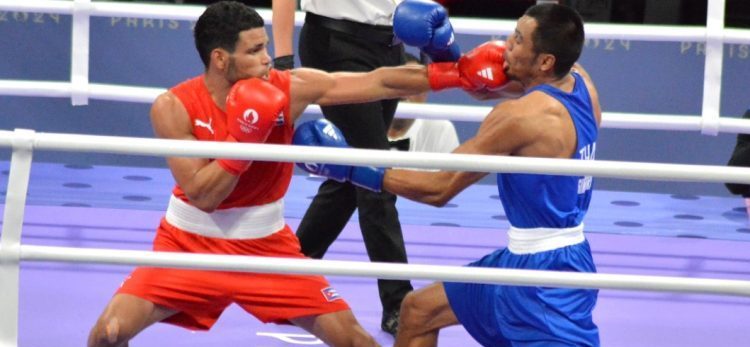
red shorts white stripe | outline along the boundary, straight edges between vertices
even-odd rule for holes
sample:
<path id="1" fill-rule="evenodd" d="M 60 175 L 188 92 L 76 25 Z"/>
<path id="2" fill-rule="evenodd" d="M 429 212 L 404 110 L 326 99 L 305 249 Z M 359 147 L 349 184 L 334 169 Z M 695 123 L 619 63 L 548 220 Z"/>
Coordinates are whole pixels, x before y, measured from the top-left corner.
<path id="1" fill-rule="evenodd" d="M 263 322 L 287 323 L 293 318 L 330 313 L 349 309 L 348 304 L 340 297 L 323 276 L 307 275 L 267 274 L 139 267 L 123 282 L 117 293 L 134 295 L 157 304 L 180 312 L 163 321 L 194 330 L 208 330 L 228 305 L 234 302 Z M 154 251 L 180 252 L 305 258 L 300 249 L 299 241 L 288 226 L 264 238 L 244 240 L 211 238 L 187 232 L 169 224 L 163 218 L 154 241 Z"/>

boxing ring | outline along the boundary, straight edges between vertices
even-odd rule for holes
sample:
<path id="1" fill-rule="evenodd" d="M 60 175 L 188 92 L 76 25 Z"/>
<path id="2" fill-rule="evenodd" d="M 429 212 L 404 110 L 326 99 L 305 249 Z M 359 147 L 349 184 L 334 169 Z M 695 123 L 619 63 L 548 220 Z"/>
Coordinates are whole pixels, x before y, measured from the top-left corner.
<path id="1" fill-rule="evenodd" d="M 474 186 L 441 210 L 398 200 L 411 265 L 368 263 L 353 220 L 323 261 L 156 253 L 147 251 L 166 199 L 154 192 L 169 194 L 171 176 L 163 169 L 64 166 L 33 161 L 35 152 L 54 151 L 146 156 L 229 157 L 257 160 L 302 161 L 497 172 L 516 172 L 588 175 L 621 179 L 750 183 L 750 169 L 703 165 L 664 164 L 599 160 L 590 162 L 549 159 L 443 154 L 398 153 L 350 149 L 320 148 L 313 152 L 296 147 L 259 144 L 202 143 L 143 138 L 0 130 L 0 148 L 11 148 L 11 162 L 0 163 L 0 180 L 7 180 L 0 251 L 0 346 L 80 345 L 101 310 L 131 266 L 140 265 L 239 271 L 326 274 L 351 305 L 364 327 L 386 346 L 393 340 L 378 329 L 380 308 L 370 304 L 377 291 L 371 278 L 413 279 L 416 287 L 435 280 L 594 288 L 603 288 L 595 314 L 605 346 L 662 345 L 738 345 L 750 337 L 741 324 L 750 316 L 750 256 L 743 242 L 686 237 L 652 237 L 648 235 L 596 233 L 612 225 L 595 218 L 618 218 L 641 205 L 704 203 L 699 208 L 736 211 L 728 199 L 673 196 L 671 200 L 639 200 L 642 196 L 599 192 L 606 202 L 592 205 L 587 231 L 600 274 L 587 274 L 501 269 L 467 269 L 458 266 L 501 246 L 506 223 L 493 187 Z M 67 82 L 0 80 L 1 95 L 70 98 L 74 105 L 84 105 L 91 99 L 149 104 L 164 89 L 88 83 L 88 22 L 91 16 L 116 16 L 194 20 L 202 11 L 202 7 L 74 1 L 0 1 L 3 11 L 50 12 L 73 16 L 71 81 Z M 749 122 L 719 117 L 723 43 L 750 43 L 750 31 L 723 28 L 724 1 L 711 1 L 707 28 L 680 28 L 641 26 L 586 25 L 587 37 L 651 40 L 691 40 L 707 42 L 701 116 L 604 113 L 602 128 L 693 131 L 712 136 L 718 133 L 750 133 Z M 141 346 L 156 346 L 168 341 L 181 346 L 228 344 L 267 346 L 311 345 L 318 342 L 293 327 L 263 326 L 238 310 L 228 310 L 210 334 L 192 333 L 165 325 L 155 325 L 132 342 Z M 479 122 L 491 108 L 478 106 L 402 104 L 400 116 Z M 318 182 L 315 178 L 295 176 L 286 200 L 288 224 L 295 228 Z M 459 33 L 489 34 L 487 27 L 510 33 L 515 22 L 453 19 Z M 458 327 L 441 332 L 441 346 L 472 345 L 472 340 Z M 99 200 L 97 208 L 67 196 L 72 194 Z M 686 212 L 681 219 L 684 224 L 696 219 Z M 319 114 L 319 108 L 309 107 L 308 113 Z M 270 22 L 270 12 L 259 11 Z"/>

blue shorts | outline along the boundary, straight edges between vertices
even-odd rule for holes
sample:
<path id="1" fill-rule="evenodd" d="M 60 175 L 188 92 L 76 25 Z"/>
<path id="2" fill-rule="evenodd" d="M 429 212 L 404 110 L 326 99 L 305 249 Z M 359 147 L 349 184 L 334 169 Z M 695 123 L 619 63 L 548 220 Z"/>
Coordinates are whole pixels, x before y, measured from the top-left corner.
<path id="1" fill-rule="evenodd" d="M 515 347 L 558 346 L 599 346 L 599 331 L 592 318 L 592 312 L 597 300 L 598 290 L 497 285 L 445 282 L 444 286 L 450 305 L 459 321 L 463 325 L 473 338 L 484 346 L 511 346 Z M 469 265 L 475 267 L 530 269 L 582 272 L 596 272 L 588 242 L 584 242 L 578 244 L 540 253 L 517 255 L 505 249 L 498 250 Z"/>

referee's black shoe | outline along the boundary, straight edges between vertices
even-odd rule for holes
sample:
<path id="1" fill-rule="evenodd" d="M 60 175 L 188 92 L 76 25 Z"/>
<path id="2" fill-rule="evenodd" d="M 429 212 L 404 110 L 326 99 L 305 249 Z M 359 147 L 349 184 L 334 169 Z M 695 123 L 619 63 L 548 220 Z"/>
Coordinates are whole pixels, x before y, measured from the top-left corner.
<path id="1" fill-rule="evenodd" d="M 381 325 L 381 329 L 395 337 L 397 334 L 399 326 L 399 318 L 400 314 L 398 310 L 393 312 L 384 312 L 382 318 Z"/>

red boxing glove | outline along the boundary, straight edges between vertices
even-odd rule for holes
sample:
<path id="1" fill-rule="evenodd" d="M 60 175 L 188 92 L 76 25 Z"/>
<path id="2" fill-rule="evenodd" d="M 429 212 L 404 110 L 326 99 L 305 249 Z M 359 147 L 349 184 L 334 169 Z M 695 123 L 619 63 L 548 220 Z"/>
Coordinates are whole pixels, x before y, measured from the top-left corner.
<path id="1" fill-rule="evenodd" d="M 265 141 L 277 120 L 284 117 L 283 112 L 289 101 L 285 93 L 270 83 L 258 78 L 251 78 L 236 82 L 231 89 L 226 100 L 227 132 L 239 142 L 248 142 L 257 143 Z"/>
<path id="2" fill-rule="evenodd" d="M 442 62 L 440 63 L 432 63 L 427 66 L 428 72 L 428 78 L 430 86 L 433 91 L 437 91 L 448 88 L 461 87 L 462 85 L 457 62 Z"/>
<path id="3" fill-rule="evenodd" d="M 259 78 L 251 78 L 236 82 L 232 87 L 226 99 L 227 128 L 228 134 L 226 141 L 231 142 L 261 143 L 265 142 L 277 121 L 284 118 L 283 112 L 289 101 L 285 93 L 271 84 Z M 234 175 L 241 175 L 250 165 L 252 161 L 227 159 L 218 159 L 217 163 L 228 172 Z"/>
<path id="4" fill-rule="evenodd" d="M 503 86 L 508 81 L 503 68 L 504 62 L 505 42 L 494 40 L 480 45 L 461 57 L 457 63 L 436 63 L 428 65 L 428 76 L 431 88 L 435 90 L 456 87 L 460 87 L 467 91 L 495 90 Z"/>
<path id="5" fill-rule="evenodd" d="M 462 78 L 462 85 L 463 89 L 468 91 L 495 90 L 501 87 L 508 82 L 508 80 L 503 68 L 504 62 L 505 43 L 503 41 L 493 40 L 485 43 L 477 47 L 460 58 L 458 65 L 459 73 Z"/>

